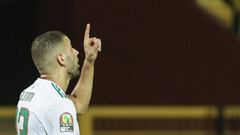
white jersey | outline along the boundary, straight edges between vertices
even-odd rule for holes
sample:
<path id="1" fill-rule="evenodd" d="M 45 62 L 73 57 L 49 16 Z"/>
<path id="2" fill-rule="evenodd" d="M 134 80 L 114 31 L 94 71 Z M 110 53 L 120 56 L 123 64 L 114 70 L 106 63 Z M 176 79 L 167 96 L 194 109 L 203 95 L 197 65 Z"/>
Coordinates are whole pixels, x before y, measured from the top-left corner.
<path id="1" fill-rule="evenodd" d="M 39 78 L 29 87 L 22 92 L 17 106 L 16 121 L 16 126 L 18 135 L 80 135 L 79 126 L 78 127 L 77 116 L 76 111 L 74 105 L 71 100 L 67 98 L 65 94 L 57 84 L 51 81 Z"/>

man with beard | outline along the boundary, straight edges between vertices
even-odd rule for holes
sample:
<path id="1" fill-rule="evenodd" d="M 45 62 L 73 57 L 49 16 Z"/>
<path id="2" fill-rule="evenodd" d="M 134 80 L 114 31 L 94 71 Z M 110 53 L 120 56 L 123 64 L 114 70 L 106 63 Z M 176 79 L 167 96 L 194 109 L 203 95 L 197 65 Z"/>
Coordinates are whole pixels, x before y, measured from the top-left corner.
<path id="1" fill-rule="evenodd" d="M 90 35 L 90 24 L 87 24 L 84 37 L 84 43 L 83 43 L 85 55 L 80 77 L 71 95 L 67 96 L 65 93 L 71 79 L 80 75 L 78 55 L 79 53 L 76 49 L 72 48 L 71 42 L 67 36 L 61 32 L 57 31 L 49 31 L 37 37 L 33 42 L 31 52 L 33 61 L 37 68 L 41 76 L 30 86 L 22 92 L 17 106 L 16 121 L 16 126 L 18 135 L 69 135 L 79 135 L 80 133 L 77 120 L 77 114 L 82 114 L 87 110 L 91 96 L 92 90 L 94 71 L 94 63 L 98 54 L 101 50 L 101 40 L 95 37 L 91 38 Z"/>

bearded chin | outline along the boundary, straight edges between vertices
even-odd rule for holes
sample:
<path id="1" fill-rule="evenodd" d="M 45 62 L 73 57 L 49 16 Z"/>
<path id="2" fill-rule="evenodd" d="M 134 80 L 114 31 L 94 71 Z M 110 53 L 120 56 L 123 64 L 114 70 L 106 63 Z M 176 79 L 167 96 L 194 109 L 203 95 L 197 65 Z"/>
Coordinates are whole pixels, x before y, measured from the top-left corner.
<path id="1" fill-rule="evenodd" d="M 69 73 L 71 79 L 73 79 L 79 76 L 80 75 L 80 71 L 77 67 L 77 69 L 70 72 Z"/>

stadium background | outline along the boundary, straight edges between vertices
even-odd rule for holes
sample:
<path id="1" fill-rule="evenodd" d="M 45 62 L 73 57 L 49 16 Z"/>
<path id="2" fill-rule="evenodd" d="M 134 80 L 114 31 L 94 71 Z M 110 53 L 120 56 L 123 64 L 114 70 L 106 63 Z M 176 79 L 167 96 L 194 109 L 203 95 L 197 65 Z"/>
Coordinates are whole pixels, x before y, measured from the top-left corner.
<path id="1" fill-rule="evenodd" d="M 193 0 L 170 1 L 150 0 L 119 0 L 115 1 L 103 0 L 99 1 L 63 0 L 0 0 L 0 20 L 1 74 L 1 89 L 0 100 L 1 107 L 0 116 L 0 135 L 14 134 L 14 109 L 21 91 L 27 86 L 34 82 L 38 74 L 31 60 L 30 49 L 32 39 L 41 33 L 51 30 L 58 30 L 67 34 L 72 41 L 74 47 L 81 51 L 79 58 L 83 59 L 82 41 L 83 33 L 86 23 L 90 22 L 92 26 L 91 32 L 93 36 L 101 37 L 103 45 L 103 50 L 96 63 L 94 90 L 91 102 L 91 107 L 85 118 L 80 118 L 81 126 L 90 125 L 81 130 L 91 127 L 87 134 L 105 135 L 110 134 L 121 135 L 142 134 L 146 135 L 181 134 L 204 134 L 208 135 L 217 134 L 239 134 L 239 122 L 240 84 L 240 47 L 238 35 L 237 13 L 226 4 L 217 10 L 217 17 L 213 17 Z M 68 92 L 73 86 L 73 81 Z M 213 0 L 220 2 L 221 0 Z"/>

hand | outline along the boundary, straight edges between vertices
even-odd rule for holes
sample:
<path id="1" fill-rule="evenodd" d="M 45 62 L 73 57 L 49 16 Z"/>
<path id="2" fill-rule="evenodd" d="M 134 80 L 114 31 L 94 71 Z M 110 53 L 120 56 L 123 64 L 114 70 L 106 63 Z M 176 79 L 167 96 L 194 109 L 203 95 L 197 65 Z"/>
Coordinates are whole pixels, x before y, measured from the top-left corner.
<path id="1" fill-rule="evenodd" d="M 90 24 L 87 24 L 84 37 L 84 44 L 83 42 L 84 46 L 85 58 L 88 62 L 93 63 L 94 63 L 97 57 L 99 51 L 100 53 L 101 49 L 101 39 L 99 39 L 95 37 L 90 38 Z"/>

